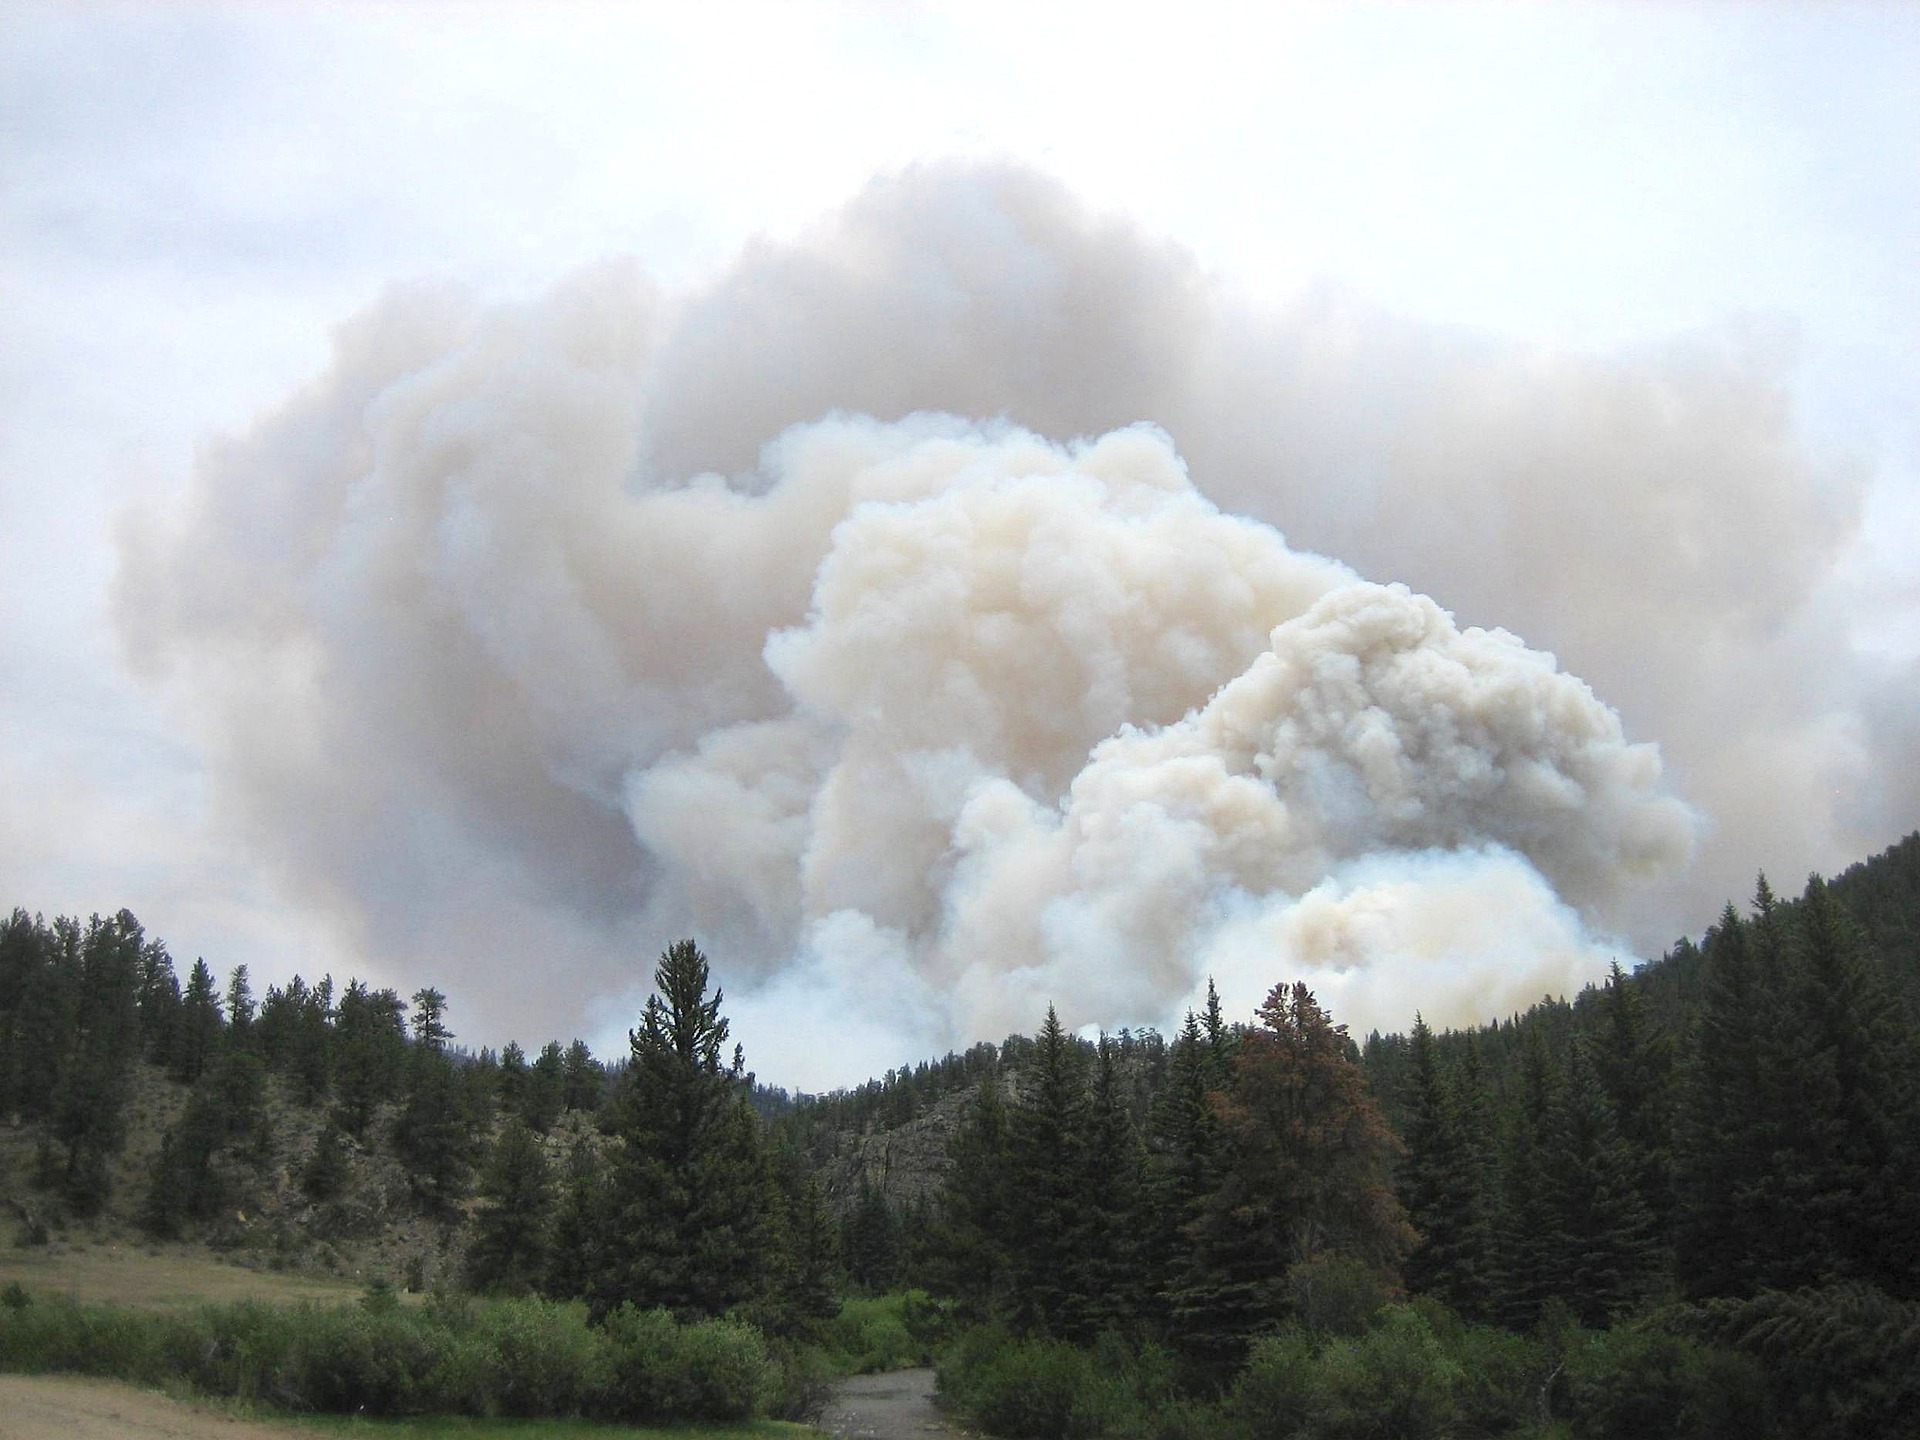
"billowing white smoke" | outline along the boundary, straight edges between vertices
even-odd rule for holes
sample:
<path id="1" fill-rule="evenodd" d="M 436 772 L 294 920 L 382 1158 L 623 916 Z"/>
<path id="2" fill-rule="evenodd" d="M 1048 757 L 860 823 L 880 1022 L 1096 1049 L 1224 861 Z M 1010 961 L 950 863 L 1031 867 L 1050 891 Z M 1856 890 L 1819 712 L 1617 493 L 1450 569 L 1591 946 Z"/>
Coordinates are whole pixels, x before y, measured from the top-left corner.
<path id="1" fill-rule="evenodd" d="M 467 1039 L 570 1034 L 602 999 L 612 1034 L 661 946 L 689 931 L 709 945 L 766 1075 L 846 1079 L 948 1042 L 1030 1026 L 1050 999 L 1072 1024 L 1167 1021 L 1212 972 L 1242 1010 L 1274 980 L 1305 975 L 1356 1028 L 1494 1014 L 1603 970 L 1634 892 L 1660 894 L 1684 868 L 1697 825 L 1611 711 L 1545 655 L 1284 542 L 1266 523 L 1221 513 L 1219 495 L 1391 580 L 1405 578 L 1575 657 L 1679 753 L 1691 790 L 1742 821 L 1708 893 L 1748 884 L 1752 837 L 1840 833 L 1836 797 L 1866 735 L 1807 699 L 1838 694 L 1839 653 L 1805 616 L 1819 576 L 1847 532 L 1850 492 L 1809 467 L 1765 378 L 1697 355 L 1615 366 L 1457 342 L 1319 295 L 1277 318 L 1235 313 L 1177 252 L 1080 212 L 1058 189 L 1019 172 L 932 170 L 885 182 L 796 247 L 757 246 L 707 292 L 662 300 L 631 267 L 603 266 L 524 306 L 484 308 L 439 292 L 399 291 L 342 330 L 332 370 L 247 434 L 208 449 L 184 507 L 125 525 L 118 621 L 135 663 L 172 683 L 208 750 L 216 800 L 302 905 L 329 916 L 352 962 L 403 985 L 435 978 L 463 1005 Z M 776 1021 L 843 1036 L 844 1065 L 801 1060 L 766 1043 Z M 1677 933 L 1670 907 L 1634 938 Z"/>
<path id="2" fill-rule="evenodd" d="M 857 506 L 833 533 L 805 626 L 775 633 L 765 651 L 793 706 L 789 716 L 723 729 L 633 777 L 630 808 L 639 837 L 690 895 L 698 928 L 721 933 L 749 913 L 776 955 L 848 949 L 881 957 L 889 1009 L 908 986 L 959 1035 L 996 1034 L 1027 1023 L 1051 1000 L 1074 1022 L 1159 1020 L 1215 969 L 1264 989 L 1282 975 L 1325 974 L 1353 1023 L 1401 1023 L 1413 990 L 1443 1019 L 1464 1019 L 1494 999 L 1534 998 L 1595 970 L 1595 954 L 1558 894 L 1591 903 L 1684 862 L 1693 838 L 1690 812 L 1662 792 L 1655 752 L 1625 742 L 1616 716 L 1545 657 L 1501 632 L 1460 631 L 1433 602 L 1289 550 L 1274 530 L 1221 515 L 1191 487 L 1164 435 L 1136 428 L 1066 451 L 1024 437 L 926 436 L 913 424 L 885 431 L 900 448 L 877 468 L 914 477 L 921 499 L 861 476 L 846 491 L 898 497 Z M 819 474 L 780 476 L 763 504 Z M 1364 858 L 1368 871 L 1349 893 L 1336 877 Z M 864 973 L 835 1002 L 863 1008 Z"/>

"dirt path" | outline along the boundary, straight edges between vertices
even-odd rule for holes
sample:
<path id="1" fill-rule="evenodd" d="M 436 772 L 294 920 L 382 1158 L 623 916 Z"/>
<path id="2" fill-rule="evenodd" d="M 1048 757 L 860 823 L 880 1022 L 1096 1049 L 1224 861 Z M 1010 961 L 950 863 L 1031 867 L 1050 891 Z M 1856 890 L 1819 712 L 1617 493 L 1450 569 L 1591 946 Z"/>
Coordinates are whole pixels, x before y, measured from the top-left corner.
<path id="1" fill-rule="evenodd" d="M 945 1418 L 933 1405 L 934 1373 L 931 1369 L 919 1369 L 854 1377 L 843 1383 L 818 1425 L 829 1434 L 847 1440 L 949 1440 L 969 1434 Z"/>
<path id="2" fill-rule="evenodd" d="M 289 1440 L 299 1430 L 238 1419 L 217 1410 L 175 1401 L 160 1393 L 116 1382 L 73 1377 L 0 1374 L 0 1440 Z"/>

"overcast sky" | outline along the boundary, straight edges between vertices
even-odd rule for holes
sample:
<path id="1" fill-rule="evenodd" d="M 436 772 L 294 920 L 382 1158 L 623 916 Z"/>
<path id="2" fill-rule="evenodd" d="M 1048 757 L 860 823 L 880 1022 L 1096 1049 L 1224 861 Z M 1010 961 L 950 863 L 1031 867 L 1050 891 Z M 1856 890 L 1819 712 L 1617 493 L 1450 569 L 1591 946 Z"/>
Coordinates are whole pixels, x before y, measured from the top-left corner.
<path id="1" fill-rule="evenodd" d="M 1637 902 L 1581 910 L 1588 923 L 1645 951 L 1703 923 L 1763 863 L 1790 888 L 1916 827 L 1914 669 L 1920 643 L 1920 15 L 1915 6 L 1005 6 L 956 5 L 32 5 L 0 9 L 0 903 L 77 914 L 128 906 L 185 961 L 252 965 L 259 982 L 323 970 L 448 991 L 456 1030 L 476 1044 L 586 1034 L 604 1050 L 618 1042 L 659 935 L 644 905 L 598 907 L 566 944 L 629 943 L 636 952 L 557 980 L 522 958 L 530 931 L 466 961 L 382 938 L 382 906 L 267 826 L 294 824 L 230 774 L 234 705 L 137 661 L 140 624 L 116 578 L 129 532 L 180 513 L 218 448 L 330 371 L 338 328 L 411 282 L 450 283 L 472 307 L 527 303 L 599 261 L 634 261 L 683 350 L 723 320 L 757 315 L 786 255 L 832 252 L 841 268 L 900 263 L 909 213 L 943 235 L 965 231 L 971 181 L 876 192 L 926 162 L 967 162 L 940 174 L 1019 174 L 1200 287 L 1211 329 L 1308 334 L 1302 373 L 1333 376 L 1322 410 L 1376 383 L 1371 355 L 1485 356 L 1527 411 L 1530 375 L 1590 363 L 1622 376 L 1693 353 L 1720 355 L 1766 403 L 1767 515 L 1716 583 L 1763 592 L 1794 571 L 1762 617 L 1700 643 L 1755 645 L 1753 707 L 1779 711 L 1796 675 L 1828 697 L 1727 745 L 1782 760 L 1715 772 L 1712 737 L 1732 708 L 1688 709 L 1673 636 L 1648 636 L 1655 660 L 1549 587 L 1540 566 L 1296 507 L 1188 387 L 1159 414 L 1058 403 L 1059 426 L 1156 421 L 1193 464 L 1198 488 L 1383 582 L 1400 580 L 1558 657 L 1621 711 L 1629 740 L 1663 745 L 1675 794 L 1699 814 L 1699 859 Z M 783 970 L 740 973 L 741 1027 L 763 1078 L 812 1086 L 851 1081 L 965 1035 L 949 1020 L 782 1029 Z M 1702 432 L 1697 456 L 1733 536 L 1748 533 L 1740 477 L 1755 444 Z M 806 391 L 812 411 L 879 408 L 878 371 L 921 359 L 849 346 L 844 390 Z M 1567 575 L 1632 567 L 1633 549 L 1555 522 Z M 1329 293 L 1353 317 L 1356 351 L 1288 318 Z M 1050 395 L 1011 395 L 999 408 L 1049 434 Z M 907 393 L 956 410 L 976 391 L 935 378 Z M 1459 454 L 1499 454 L 1499 424 L 1481 420 Z M 682 436 L 690 463 L 728 468 L 732 453 Z M 1631 476 L 1594 482 L 1625 507 L 1648 503 Z M 485 882 L 445 861 L 445 905 Z M 1784 560 L 1771 546 L 1803 523 L 1821 539 Z M 1525 477 L 1488 501 L 1495 518 L 1524 509 Z M 1341 474 L 1338 426 L 1313 441 L 1327 474 Z M 685 354 L 658 393 L 706 383 Z"/>

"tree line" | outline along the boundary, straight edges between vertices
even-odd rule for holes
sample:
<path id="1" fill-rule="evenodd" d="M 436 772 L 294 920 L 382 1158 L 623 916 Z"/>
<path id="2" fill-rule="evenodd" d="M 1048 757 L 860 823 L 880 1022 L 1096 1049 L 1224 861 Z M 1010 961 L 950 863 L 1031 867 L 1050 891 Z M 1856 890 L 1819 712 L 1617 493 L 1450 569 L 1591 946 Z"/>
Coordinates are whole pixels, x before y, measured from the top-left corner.
<path id="1" fill-rule="evenodd" d="M 203 962 L 179 986 L 166 953 L 129 915 L 48 924 L 17 911 L 0 934 L 0 1107 L 41 1126 L 39 1182 L 81 1214 L 101 1204 L 135 1064 L 144 1060 L 189 1090 L 149 1175 L 142 1221 L 157 1234 L 178 1233 L 226 1204 L 261 1152 L 265 1087 L 326 1113 L 299 1177 L 316 1201 L 343 1185 L 349 1153 L 384 1144 L 402 1163 L 418 1211 L 464 1227 L 463 1279 L 476 1289 L 583 1299 L 595 1317 L 630 1303 L 690 1318 L 730 1314 L 790 1336 L 831 1315 L 849 1288 L 924 1287 L 950 1327 L 982 1326 L 1046 1345 L 1160 1347 L 1175 1358 L 1180 1393 L 1223 1394 L 1272 1361 L 1274 1336 L 1337 1330 L 1406 1296 L 1490 1333 L 1633 1332 L 1657 1316 L 1705 1342 L 1766 1356 L 1772 1381 L 1812 1396 L 1881 1382 L 1920 1331 L 1920 1039 L 1910 1002 L 1920 899 L 1920 844 L 1912 838 L 1865 866 L 1783 901 L 1762 880 L 1752 903 L 1648 965 L 1486 1027 L 1351 1039 L 1303 985 L 1278 984 L 1250 1023 L 1229 1021 L 1214 995 L 1169 1041 L 1149 1030 L 1081 1040 L 1049 1011 L 1038 1033 L 900 1070 L 849 1093 L 797 1098 L 755 1084 L 729 1031 L 705 958 L 690 940 L 666 951 L 622 1065 L 600 1066 L 582 1046 L 455 1052 L 442 994 L 288 982 L 254 1005 L 243 967 L 220 992 Z M 887 1127 L 965 1099 L 942 1185 L 929 1202 L 896 1206 L 870 1181 L 829 1215 L 816 1164 L 823 1140 L 841 1126 Z M 1804 1433 L 1872 1433 L 1832 1428 L 1810 1410 Z"/>

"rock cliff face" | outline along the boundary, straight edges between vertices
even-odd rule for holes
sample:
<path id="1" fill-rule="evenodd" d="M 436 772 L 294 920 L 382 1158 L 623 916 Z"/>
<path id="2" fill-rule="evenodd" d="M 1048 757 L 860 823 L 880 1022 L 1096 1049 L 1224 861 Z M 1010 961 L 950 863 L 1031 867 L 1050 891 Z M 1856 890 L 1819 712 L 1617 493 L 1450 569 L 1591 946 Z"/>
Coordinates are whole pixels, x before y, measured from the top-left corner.
<path id="1" fill-rule="evenodd" d="M 896 1210 L 929 1202 L 944 1183 L 948 1168 L 947 1150 L 950 1140 L 963 1123 L 978 1090 L 975 1086 L 943 1096 L 911 1120 L 890 1128 L 875 1120 L 859 1131 L 836 1131 L 824 1135 L 813 1156 L 830 1211 L 840 1215 L 858 1203 L 864 1184 L 871 1184 Z"/>

